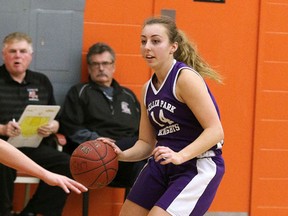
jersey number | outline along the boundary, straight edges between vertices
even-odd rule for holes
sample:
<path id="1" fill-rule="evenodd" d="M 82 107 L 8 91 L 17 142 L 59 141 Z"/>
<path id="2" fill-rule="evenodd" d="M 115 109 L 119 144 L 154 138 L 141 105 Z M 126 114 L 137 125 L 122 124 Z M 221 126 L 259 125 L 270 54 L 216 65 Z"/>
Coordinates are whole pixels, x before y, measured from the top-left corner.
<path id="1" fill-rule="evenodd" d="M 160 109 L 159 116 L 159 120 L 162 122 L 158 122 L 155 118 L 153 110 L 151 113 L 151 116 L 154 122 L 160 126 L 160 127 L 164 127 L 166 125 L 161 123 L 168 123 L 170 125 L 174 123 L 175 122 L 165 117 L 162 109 Z"/>

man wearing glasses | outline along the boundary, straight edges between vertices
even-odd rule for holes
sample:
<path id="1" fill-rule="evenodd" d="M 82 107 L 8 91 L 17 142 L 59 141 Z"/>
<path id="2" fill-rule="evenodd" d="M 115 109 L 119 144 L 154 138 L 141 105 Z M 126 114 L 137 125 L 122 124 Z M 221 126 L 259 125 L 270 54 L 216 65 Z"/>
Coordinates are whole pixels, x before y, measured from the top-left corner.
<path id="1" fill-rule="evenodd" d="M 88 83 L 81 83 L 77 84 L 70 89 L 67 94 L 60 119 L 61 124 L 61 132 L 66 136 L 68 143 L 65 147 L 65 151 L 71 154 L 78 145 L 86 141 L 96 139 L 100 137 L 105 137 L 114 140 L 119 147 L 123 150 L 127 149 L 134 145 L 138 137 L 138 133 L 140 117 L 140 105 L 134 93 L 129 89 L 120 85 L 113 77 L 115 70 L 115 52 L 110 46 L 104 43 L 96 43 L 90 47 L 87 56 L 89 79 Z M 119 162 L 119 170 L 112 184 L 124 187 L 131 187 L 146 161 L 138 162 Z"/>

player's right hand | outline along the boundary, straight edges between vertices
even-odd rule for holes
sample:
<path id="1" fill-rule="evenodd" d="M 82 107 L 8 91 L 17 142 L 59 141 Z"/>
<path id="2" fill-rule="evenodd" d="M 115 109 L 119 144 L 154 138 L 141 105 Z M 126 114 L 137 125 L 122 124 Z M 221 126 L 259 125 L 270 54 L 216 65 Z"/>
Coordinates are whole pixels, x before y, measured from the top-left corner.
<path id="1" fill-rule="evenodd" d="M 115 140 L 114 140 L 110 138 L 102 137 L 98 137 L 100 138 L 95 139 L 101 141 L 106 144 L 110 145 L 114 150 L 114 152 L 118 155 L 123 152 L 122 151 L 115 143 Z"/>

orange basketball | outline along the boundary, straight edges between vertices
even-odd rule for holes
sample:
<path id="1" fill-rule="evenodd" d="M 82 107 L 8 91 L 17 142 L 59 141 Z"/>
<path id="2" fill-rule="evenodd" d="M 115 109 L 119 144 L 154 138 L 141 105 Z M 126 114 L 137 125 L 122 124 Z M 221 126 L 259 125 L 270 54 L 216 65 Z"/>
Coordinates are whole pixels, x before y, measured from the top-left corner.
<path id="1" fill-rule="evenodd" d="M 78 146 L 74 151 L 71 156 L 70 163 L 70 170 L 72 175 L 75 180 L 81 183 L 88 188 L 91 189 L 101 188 L 107 186 L 115 177 L 117 173 L 118 169 L 118 161 L 117 156 L 113 149 L 110 145 L 106 144 L 101 141 L 97 140 L 93 140 L 91 141 L 87 141 Z"/>

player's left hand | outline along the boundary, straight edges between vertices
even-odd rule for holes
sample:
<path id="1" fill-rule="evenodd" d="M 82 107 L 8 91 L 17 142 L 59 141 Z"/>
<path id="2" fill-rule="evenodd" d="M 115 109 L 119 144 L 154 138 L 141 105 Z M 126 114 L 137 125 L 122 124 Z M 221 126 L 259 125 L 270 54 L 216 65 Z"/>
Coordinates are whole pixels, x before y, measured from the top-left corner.
<path id="1" fill-rule="evenodd" d="M 160 161 L 160 164 L 164 165 L 170 163 L 172 163 L 176 165 L 182 164 L 182 159 L 178 153 L 176 152 L 175 152 L 168 147 L 162 146 L 158 146 L 153 150 L 152 155 L 153 155 L 156 162 Z"/>

